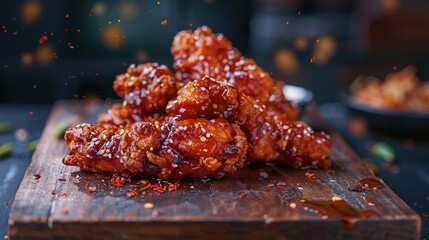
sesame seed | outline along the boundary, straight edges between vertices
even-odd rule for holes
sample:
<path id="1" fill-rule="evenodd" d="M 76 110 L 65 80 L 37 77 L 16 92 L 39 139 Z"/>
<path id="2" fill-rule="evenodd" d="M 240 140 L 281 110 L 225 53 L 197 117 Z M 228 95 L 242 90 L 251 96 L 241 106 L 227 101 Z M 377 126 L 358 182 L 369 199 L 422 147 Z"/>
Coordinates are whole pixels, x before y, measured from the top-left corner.
<path id="1" fill-rule="evenodd" d="M 213 103 L 212 106 L 215 110 L 217 107 L 218 107 L 216 103 Z"/>
<path id="2" fill-rule="evenodd" d="M 202 136 L 201 135 L 200 139 L 203 143 L 204 142 L 207 140 L 206 137 Z"/>

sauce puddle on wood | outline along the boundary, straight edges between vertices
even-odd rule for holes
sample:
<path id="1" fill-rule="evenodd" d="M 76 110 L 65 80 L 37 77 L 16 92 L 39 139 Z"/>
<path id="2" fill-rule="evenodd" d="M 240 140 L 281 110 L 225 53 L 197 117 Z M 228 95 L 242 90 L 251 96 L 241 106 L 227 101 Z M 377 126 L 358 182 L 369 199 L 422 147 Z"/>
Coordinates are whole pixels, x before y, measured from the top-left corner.
<path id="1" fill-rule="evenodd" d="M 373 178 L 365 178 L 359 181 L 359 185 L 365 190 L 376 190 L 383 187 L 383 184 L 377 180 Z"/>
<path id="2" fill-rule="evenodd" d="M 383 184 L 376 179 L 372 178 L 368 177 L 370 178 L 365 178 L 361 180 L 356 183 L 352 184 L 348 189 L 350 190 L 348 191 L 357 191 L 357 192 L 377 190 L 381 188 L 383 188 Z"/>
<path id="3" fill-rule="evenodd" d="M 342 220 L 348 227 L 354 226 L 359 219 L 370 218 L 368 217 L 378 216 L 377 212 L 373 210 L 357 210 L 352 207 L 346 202 L 341 198 L 335 199 L 335 198 L 331 201 L 317 201 L 301 200 L 298 202 L 290 202 L 289 205 L 291 208 L 295 208 L 300 205 L 304 210 L 317 213 L 321 215 L 323 219 L 334 218 L 338 218 Z"/>

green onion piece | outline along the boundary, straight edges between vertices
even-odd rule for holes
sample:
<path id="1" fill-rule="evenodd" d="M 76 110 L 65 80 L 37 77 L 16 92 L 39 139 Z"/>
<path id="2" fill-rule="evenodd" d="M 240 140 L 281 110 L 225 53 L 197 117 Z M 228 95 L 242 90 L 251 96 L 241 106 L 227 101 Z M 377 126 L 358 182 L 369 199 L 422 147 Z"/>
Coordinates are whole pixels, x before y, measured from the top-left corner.
<path id="1" fill-rule="evenodd" d="M 35 151 L 38 144 L 38 140 L 34 140 L 28 144 L 27 147 L 27 151 L 31 153 Z"/>
<path id="2" fill-rule="evenodd" d="M 56 137 L 62 139 L 64 138 L 65 133 L 68 129 L 70 126 L 68 124 L 64 123 L 60 123 L 57 128 L 55 134 Z"/>
<path id="3" fill-rule="evenodd" d="M 8 156 L 13 150 L 13 145 L 11 143 L 7 143 L 0 146 L 0 158 L 3 158 Z"/>
<path id="4" fill-rule="evenodd" d="M 372 146 L 371 151 L 374 156 L 388 162 L 392 162 L 394 160 L 395 156 L 395 154 L 393 148 L 383 142 L 377 142 Z"/>
<path id="5" fill-rule="evenodd" d="M 0 124 L 0 134 L 4 134 L 5 133 L 11 132 L 13 127 L 11 123 L 9 122 L 3 122 L 1 123 Z"/>

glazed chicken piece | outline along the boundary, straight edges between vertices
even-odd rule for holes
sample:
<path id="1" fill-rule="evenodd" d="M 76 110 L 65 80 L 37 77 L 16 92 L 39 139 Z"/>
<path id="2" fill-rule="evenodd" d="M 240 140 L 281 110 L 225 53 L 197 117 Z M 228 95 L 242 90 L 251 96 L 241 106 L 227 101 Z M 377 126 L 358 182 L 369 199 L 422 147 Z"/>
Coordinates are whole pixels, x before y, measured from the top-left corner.
<path id="1" fill-rule="evenodd" d="M 230 41 L 223 34 L 213 34 L 211 29 L 205 26 L 199 28 L 194 32 L 188 30 L 180 32 L 175 36 L 171 50 L 171 52 L 174 57 L 174 66 L 177 72 L 176 77 L 182 84 L 192 80 L 200 79 L 206 75 L 208 75 L 220 81 L 224 81 L 230 83 L 238 90 L 264 104 L 272 107 L 285 118 L 292 120 L 297 120 L 299 112 L 299 108 L 285 98 L 282 91 L 284 85 L 282 82 L 273 80 L 270 75 L 257 65 L 253 59 L 243 57 L 239 51 L 233 47 Z"/>
<path id="2" fill-rule="evenodd" d="M 160 65 L 156 63 L 147 63 L 135 66 L 134 64 L 130 65 L 130 66 L 125 74 L 118 75 L 115 81 L 113 87 L 118 96 L 124 99 L 123 105 L 129 106 L 133 109 L 137 109 L 145 115 L 149 115 L 155 113 L 163 112 L 168 101 L 175 97 L 178 87 L 176 87 L 177 82 L 172 72 L 164 65 Z"/>
<path id="3" fill-rule="evenodd" d="M 136 66 L 131 64 L 125 74 L 118 75 L 114 83 L 114 89 L 120 97 L 124 99 L 123 104 L 113 104 L 107 112 L 99 115 L 98 120 L 99 124 L 103 126 L 114 126 L 123 127 L 129 124 L 137 122 L 156 121 L 163 122 L 165 113 L 164 109 L 167 103 L 176 96 L 177 90 L 179 88 L 178 83 L 173 74 L 165 65 L 160 65 L 156 63 L 147 63 Z"/>
<path id="4" fill-rule="evenodd" d="M 190 119 L 178 121 L 171 119 L 166 123 L 157 125 L 152 123 L 142 122 L 128 125 L 124 128 L 114 127 L 105 128 L 101 126 L 82 124 L 68 130 L 65 135 L 65 139 L 71 150 L 70 154 L 63 160 L 64 164 L 79 167 L 83 170 L 98 172 L 105 172 L 116 173 L 129 176 L 146 175 L 168 180 L 179 180 L 185 177 L 200 178 L 220 178 L 225 175 L 233 174 L 238 169 L 242 168 L 246 160 L 247 143 L 245 135 L 236 124 L 230 124 L 224 119 L 218 119 L 209 120 L 203 119 Z"/>
<path id="5" fill-rule="evenodd" d="M 178 117 L 178 119 L 197 118 L 204 118 L 211 119 L 220 117 L 226 119 L 230 122 L 234 122 L 239 125 L 246 135 L 249 147 L 248 152 L 248 157 L 249 161 L 277 161 L 297 167 L 310 166 L 326 167 L 331 165 L 329 159 L 331 142 L 329 136 L 323 133 L 314 133 L 310 127 L 302 122 L 294 121 L 290 121 L 282 115 L 268 107 L 255 101 L 252 97 L 246 95 L 239 91 L 229 84 L 216 81 L 207 76 L 202 79 L 193 81 L 189 83 L 179 90 L 177 99 L 170 101 L 166 108 L 167 113 Z"/>

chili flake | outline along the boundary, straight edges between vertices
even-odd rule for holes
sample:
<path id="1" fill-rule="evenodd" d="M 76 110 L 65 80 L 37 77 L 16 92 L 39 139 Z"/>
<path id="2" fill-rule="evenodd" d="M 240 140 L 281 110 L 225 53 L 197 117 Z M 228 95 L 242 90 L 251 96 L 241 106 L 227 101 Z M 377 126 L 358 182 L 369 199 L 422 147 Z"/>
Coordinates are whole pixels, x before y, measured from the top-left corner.
<path id="1" fill-rule="evenodd" d="M 316 179 L 316 176 L 313 172 L 307 171 L 305 174 L 306 177 L 310 179 Z"/>

